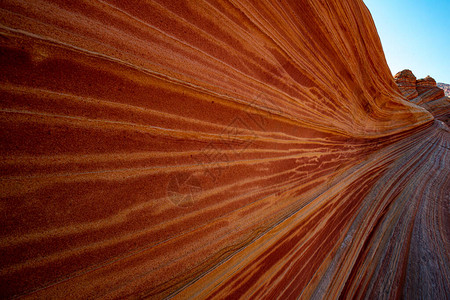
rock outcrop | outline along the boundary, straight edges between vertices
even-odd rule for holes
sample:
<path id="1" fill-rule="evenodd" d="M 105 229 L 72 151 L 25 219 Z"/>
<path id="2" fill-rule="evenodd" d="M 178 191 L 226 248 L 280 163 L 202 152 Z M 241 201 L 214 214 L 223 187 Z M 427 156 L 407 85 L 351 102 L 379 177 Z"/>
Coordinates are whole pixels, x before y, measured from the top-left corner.
<path id="1" fill-rule="evenodd" d="M 394 77 L 397 84 L 400 90 L 404 97 L 405 97 L 409 100 L 415 99 L 418 95 L 418 94 L 416 86 L 416 78 L 412 72 L 411 70 L 406 69 L 402 71 L 397 73 Z"/>
<path id="2" fill-rule="evenodd" d="M 418 94 L 422 100 L 422 103 L 425 103 L 445 97 L 445 94 L 443 90 L 438 87 L 437 88 L 436 82 L 432 77 L 428 76 L 426 78 L 422 79 L 418 79 L 416 82 L 416 87 Z"/>
<path id="3" fill-rule="evenodd" d="M 423 79 L 419 79 L 414 82 L 415 77 L 410 70 L 403 70 L 394 76 L 396 82 L 402 95 L 413 103 L 417 104 L 426 109 L 437 119 L 442 121 L 448 125 L 450 125 L 450 98 L 445 95 L 444 90 L 437 86 L 436 82 L 432 77 L 428 76 Z"/>
<path id="4" fill-rule="evenodd" d="M 119 1 L 5 0 L 0 2 L 0 36 L 1 150 L 0 289 L 2 298 L 20 297 L 64 299 L 77 298 L 252 298 L 256 299 L 337 298 L 443 298 L 450 294 L 449 241 L 449 128 L 420 107 L 403 99 L 391 75 L 371 16 L 361 0 L 329 1 L 156 1 Z"/>
<path id="5" fill-rule="evenodd" d="M 442 83 L 438 82 L 437 85 L 439 88 L 443 89 L 446 96 L 449 97 L 450 97 L 450 84 Z"/>

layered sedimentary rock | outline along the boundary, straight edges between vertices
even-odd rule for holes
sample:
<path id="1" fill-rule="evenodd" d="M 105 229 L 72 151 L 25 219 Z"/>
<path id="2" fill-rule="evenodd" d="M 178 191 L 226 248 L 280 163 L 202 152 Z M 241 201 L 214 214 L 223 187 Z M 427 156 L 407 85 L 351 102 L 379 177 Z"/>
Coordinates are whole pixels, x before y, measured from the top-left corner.
<path id="1" fill-rule="evenodd" d="M 397 84 L 400 90 L 404 97 L 405 97 L 409 100 L 411 100 L 417 97 L 418 93 L 416 87 L 416 78 L 410 69 L 406 69 L 402 71 L 397 73 L 394 77 Z"/>
<path id="2" fill-rule="evenodd" d="M 135 298 L 196 297 L 312 298 L 443 297 L 449 294 L 449 221 L 449 128 L 422 108 L 403 99 L 388 69 L 370 13 L 361 1 L 113 1 L 4 1 L 0 2 L 1 65 L 0 69 L 1 117 L 1 179 L 0 290 L 3 298 L 23 296 L 34 298 Z"/>
<path id="3" fill-rule="evenodd" d="M 421 105 L 421 106 L 429 111 L 438 120 L 440 120 L 450 126 L 450 98 L 448 97 L 444 97 L 436 100 L 425 103 Z"/>
<path id="4" fill-rule="evenodd" d="M 412 102 L 417 104 L 426 109 L 437 119 L 442 121 L 448 125 L 450 125 L 450 98 L 445 95 L 444 90 L 437 86 L 436 82 L 432 77 L 428 76 L 425 78 L 416 80 L 414 84 L 412 78 L 416 78 L 410 70 L 403 70 L 395 75 L 395 80 L 403 96 Z"/>
<path id="5" fill-rule="evenodd" d="M 450 97 L 450 84 L 442 83 L 438 82 L 437 85 L 439 88 L 443 89 L 446 96 L 449 97 Z"/>
<path id="6" fill-rule="evenodd" d="M 416 82 L 416 87 L 418 94 L 421 98 L 423 103 L 425 103 L 445 97 L 445 93 L 444 92 L 441 88 L 437 87 L 436 81 L 432 78 L 432 77 L 428 76 L 422 79 L 418 79 Z"/>

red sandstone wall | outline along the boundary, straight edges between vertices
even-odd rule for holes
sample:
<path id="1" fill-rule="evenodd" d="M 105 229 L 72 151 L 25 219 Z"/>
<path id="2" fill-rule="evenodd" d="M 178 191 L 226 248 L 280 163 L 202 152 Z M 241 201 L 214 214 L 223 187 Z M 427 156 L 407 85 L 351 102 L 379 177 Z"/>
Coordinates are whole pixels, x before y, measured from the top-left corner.
<path id="1" fill-rule="evenodd" d="M 21 296 L 71 298 L 178 297 L 235 296 L 295 298 L 299 296 L 378 295 L 384 289 L 395 295 L 417 279 L 407 257 L 398 262 L 395 255 L 414 244 L 410 234 L 422 201 L 404 192 L 405 171 L 439 175 L 448 160 L 438 145 L 431 153 L 426 145 L 448 142 L 448 132 L 423 109 L 403 100 L 391 76 L 370 14 L 361 1 L 183 1 L 4 1 L 0 2 L 1 171 L 0 289 L 3 297 Z M 378 281 L 390 270 L 401 270 L 386 282 Z M 433 157 L 436 165 L 421 164 L 416 158 Z M 431 253 L 438 253 L 448 235 L 442 244 L 430 244 Z M 436 293 L 449 291 L 445 279 Z M 448 176 L 435 186 L 447 187 Z M 383 261 L 382 268 L 374 270 L 377 261 Z M 406 166 L 398 161 L 409 156 Z M 402 233 L 388 239 L 392 231 Z M 448 215 L 439 215 L 444 224 Z M 419 182 L 425 185 L 435 177 Z"/>

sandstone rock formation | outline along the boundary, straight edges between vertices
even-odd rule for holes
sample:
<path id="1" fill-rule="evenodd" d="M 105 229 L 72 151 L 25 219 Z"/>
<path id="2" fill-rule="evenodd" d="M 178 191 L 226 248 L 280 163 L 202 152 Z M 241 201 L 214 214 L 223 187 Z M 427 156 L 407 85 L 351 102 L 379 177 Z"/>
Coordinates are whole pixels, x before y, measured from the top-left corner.
<path id="1" fill-rule="evenodd" d="M 417 97 L 418 93 L 416 87 L 416 78 L 412 72 L 411 70 L 406 69 L 402 71 L 397 73 L 394 77 L 397 84 L 400 90 L 404 97 L 405 97 L 409 100 L 411 100 Z"/>
<path id="2" fill-rule="evenodd" d="M 437 85 L 439 88 L 443 89 L 446 96 L 449 97 L 450 97 L 450 84 L 442 83 L 438 82 Z"/>
<path id="3" fill-rule="evenodd" d="M 445 97 L 444 91 L 438 87 L 437 88 L 436 82 L 432 77 L 428 76 L 426 78 L 422 79 L 418 79 L 416 82 L 416 87 L 417 91 L 421 98 L 423 103 L 429 102 Z"/>
<path id="4" fill-rule="evenodd" d="M 329 1 L 198 1 L 121 1 L 3 0 L 0 4 L 1 171 L 0 289 L 2 298 L 25 296 L 32 298 L 215 298 L 293 299 L 300 298 L 442 298 L 450 294 L 449 247 L 449 129 L 424 109 L 402 98 L 387 66 L 372 18 L 361 0 Z"/>
<path id="5" fill-rule="evenodd" d="M 450 125 L 450 98 L 446 96 L 443 90 L 437 86 L 436 82 L 432 77 L 428 76 L 423 79 L 419 79 L 414 82 L 415 77 L 410 70 L 403 70 L 394 76 L 396 82 L 403 96 L 412 102 L 418 104 L 432 113 L 435 118 L 444 122 L 448 125 Z"/>

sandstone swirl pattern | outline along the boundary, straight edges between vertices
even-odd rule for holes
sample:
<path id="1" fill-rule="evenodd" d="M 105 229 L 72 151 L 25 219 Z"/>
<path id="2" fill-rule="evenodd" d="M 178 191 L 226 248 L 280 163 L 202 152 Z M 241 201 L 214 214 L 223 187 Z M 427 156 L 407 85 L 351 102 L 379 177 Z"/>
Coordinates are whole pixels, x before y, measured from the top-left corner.
<path id="1" fill-rule="evenodd" d="M 0 3 L 1 161 L 0 287 L 2 298 L 22 296 L 34 298 L 119 298 L 210 297 L 301 298 L 442 297 L 449 294 L 449 129 L 424 109 L 403 99 L 388 69 L 372 19 L 362 1 L 119 1 L 5 0 Z"/>

